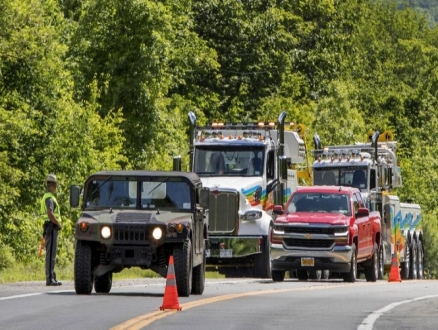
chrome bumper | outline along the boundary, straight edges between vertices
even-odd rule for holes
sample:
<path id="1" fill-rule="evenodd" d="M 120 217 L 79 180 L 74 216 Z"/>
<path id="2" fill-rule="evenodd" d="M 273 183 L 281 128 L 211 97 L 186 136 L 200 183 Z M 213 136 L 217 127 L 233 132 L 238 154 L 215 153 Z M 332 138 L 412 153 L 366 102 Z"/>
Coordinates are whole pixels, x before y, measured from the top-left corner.
<path id="1" fill-rule="evenodd" d="M 348 272 L 350 268 L 352 253 L 351 246 L 334 246 L 332 250 L 328 251 L 314 250 L 302 250 L 298 249 L 288 250 L 284 249 L 283 244 L 271 244 L 271 252 L 272 270 L 288 270 L 305 269 L 309 270 L 311 269 L 330 270 L 336 272 Z M 314 258 L 314 266 L 301 266 L 301 258 Z"/>

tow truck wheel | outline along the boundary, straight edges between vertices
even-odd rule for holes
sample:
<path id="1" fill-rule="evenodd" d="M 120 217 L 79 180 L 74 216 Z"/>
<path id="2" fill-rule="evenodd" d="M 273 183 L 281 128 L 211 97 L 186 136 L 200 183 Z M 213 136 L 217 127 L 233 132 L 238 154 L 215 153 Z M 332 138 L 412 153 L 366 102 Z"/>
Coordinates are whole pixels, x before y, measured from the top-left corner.
<path id="1" fill-rule="evenodd" d="M 401 265 L 401 278 L 402 280 L 406 280 L 409 278 L 410 272 L 410 266 L 411 262 L 410 249 L 407 245 L 407 241 L 406 243 L 405 250 L 405 260 Z"/>
<path id="2" fill-rule="evenodd" d="M 422 241 L 418 241 L 417 248 L 417 265 L 418 263 L 417 278 L 419 279 L 423 279 L 424 277 L 424 270 L 423 266 L 424 258 L 423 252 Z"/>
<path id="3" fill-rule="evenodd" d="M 374 282 L 377 280 L 379 271 L 378 262 L 378 248 L 376 242 L 374 245 L 373 254 L 371 258 L 371 262 L 370 265 L 366 266 L 365 269 L 365 274 L 366 280 L 370 282 Z"/>
<path id="4" fill-rule="evenodd" d="M 198 295 L 202 295 L 203 292 L 205 287 L 205 282 L 206 260 L 206 253 L 204 248 L 203 251 L 203 263 L 193 268 L 193 278 L 192 289 L 191 293 L 194 294 Z M 204 241 L 204 245 L 205 247 L 205 243 Z"/>
<path id="5" fill-rule="evenodd" d="M 78 240 L 76 244 L 75 250 L 74 269 L 74 282 L 75 290 L 77 294 L 91 294 L 93 286 L 92 263 L 92 253 L 91 246 L 88 244 L 79 240 Z"/>
<path id="6" fill-rule="evenodd" d="M 417 261 L 417 244 L 415 240 L 413 240 L 410 250 L 411 260 L 410 270 L 409 279 L 417 279 L 417 270 L 418 266 Z"/>
<path id="7" fill-rule="evenodd" d="M 253 275 L 258 278 L 271 278 L 271 267 L 270 246 L 269 237 L 267 236 L 263 236 L 261 247 L 261 253 L 256 256 L 255 259 Z"/>
<path id="8" fill-rule="evenodd" d="M 192 282 L 192 259 L 191 242 L 188 238 L 183 244 L 179 244 L 174 246 L 173 250 L 174 262 L 175 273 L 178 295 L 182 297 L 187 297 L 190 295 Z"/>
<path id="9" fill-rule="evenodd" d="M 109 293 L 111 289 L 112 285 L 112 272 L 110 272 L 98 277 L 96 276 L 94 279 L 94 288 L 96 293 Z"/>
<path id="10" fill-rule="evenodd" d="M 285 277 L 285 271 L 279 270 L 274 271 L 273 269 L 272 274 L 272 280 L 275 282 L 283 282 Z"/>
<path id="11" fill-rule="evenodd" d="M 352 253 L 350 270 L 348 273 L 344 273 L 343 276 L 343 280 L 346 282 L 355 282 L 357 277 L 357 264 L 356 251 L 356 247 L 354 243 L 352 245 Z"/>
<path id="12" fill-rule="evenodd" d="M 309 279 L 317 280 L 317 281 L 321 280 L 322 276 L 322 270 L 311 270 L 308 275 L 309 277 Z"/>

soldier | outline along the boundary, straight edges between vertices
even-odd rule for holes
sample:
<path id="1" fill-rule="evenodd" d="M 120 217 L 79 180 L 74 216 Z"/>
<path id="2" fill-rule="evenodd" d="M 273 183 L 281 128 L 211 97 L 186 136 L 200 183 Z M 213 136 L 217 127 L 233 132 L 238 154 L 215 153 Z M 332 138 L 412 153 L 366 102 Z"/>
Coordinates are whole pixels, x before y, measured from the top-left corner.
<path id="1" fill-rule="evenodd" d="M 56 276 L 54 269 L 56 259 L 58 238 L 58 232 L 62 227 L 60 222 L 61 222 L 60 208 L 58 203 L 54 194 L 56 191 L 58 181 L 54 174 L 49 174 L 46 180 L 46 184 L 47 191 L 41 200 L 41 213 L 45 221 L 44 224 L 44 233 L 46 254 L 45 263 L 46 285 L 49 286 L 57 286 L 63 283 L 56 281 Z"/>

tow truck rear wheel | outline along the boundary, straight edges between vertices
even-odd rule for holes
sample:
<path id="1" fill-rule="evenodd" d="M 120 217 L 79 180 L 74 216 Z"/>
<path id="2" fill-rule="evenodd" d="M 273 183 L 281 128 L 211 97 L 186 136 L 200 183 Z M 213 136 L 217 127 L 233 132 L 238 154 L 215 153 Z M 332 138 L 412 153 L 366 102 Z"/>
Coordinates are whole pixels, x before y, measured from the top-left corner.
<path id="1" fill-rule="evenodd" d="M 110 272 L 98 277 L 96 276 L 94 279 L 94 288 L 96 293 L 109 293 L 111 289 L 112 285 L 112 272 Z"/>
<path id="2" fill-rule="evenodd" d="M 371 262 L 369 266 L 365 266 L 365 273 L 366 281 L 370 282 L 374 282 L 377 280 L 379 271 L 378 262 L 378 254 L 379 252 L 377 244 L 375 242 L 373 250 L 373 254 L 371 258 Z"/>
<path id="3" fill-rule="evenodd" d="M 417 272 L 417 278 L 419 279 L 423 279 L 424 277 L 424 267 L 423 269 L 424 256 L 423 251 L 422 242 L 423 241 L 419 240 L 417 246 L 417 263 L 418 267 Z"/>
<path id="4" fill-rule="evenodd" d="M 406 280 L 409 278 L 410 272 L 411 259 L 410 252 L 410 248 L 407 246 L 408 242 L 406 242 L 405 249 L 405 260 L 402 264 L 401 262 L 401 278 L 402 280 Z"/>
<path id="5" fill-rule="evenodd" d="M 346 282 L 355 282 L 357 277 L 357 266 L 356 247 L 354 243 L 352 245 L 352 255 L 351 260 L 350 271 L 347 273 L 343 273 L 343 280 Z"/>
<path id="6" fill-rule="evenodd" d="M 92 263 L 92 253 L 91 246 L 85 242 L 78 240 L 76 243 L 75 251 L 74 268 L 74 282 L 75 290 L 77 294 L 91 294 L 93 286 Z"/>
<path id="7" fill-rule="evenodd" d="M 417 270 L 418 266 L 417 261 L 417 244 L 415 240 L 413 240 L 413 241 L 410 248 L 411 261 L 410 270 L 409 279 L 417 279 Z"/>
<path id="8" fill-rule="evenodd" d="M 179 244 L 174 246 L 173 250 L 174 262 L 175 273 L 178 295 L 182 297 L 187 297 L 190 295 L 192 282 L 192 259 L 191 242 L 188 238 L 183 244 Z"/>
<path id="9" fill-rule="evenodd" d="M 261 249 L 261 253 L 257 255 L 256 254 L 254 266 L 253 276 L 259 278 L 271 278 L 271 267 L 270 246 L 269 237 L 267 236 L 263 236 L 262 240 Z"/>
<path id="10" fill-rule="evenodd" d="M 204 248 L 203 251 L 203 263 L 193 268 L 193 278 L 192 289 L 191 293 L 194 294 L 198 295 L 202 295 L 203 292 L 205 287 L 205 282 L 206 260 L 206 253 Z M 205 247 L 205 243 L 204 241 L 204 245 Z"/>

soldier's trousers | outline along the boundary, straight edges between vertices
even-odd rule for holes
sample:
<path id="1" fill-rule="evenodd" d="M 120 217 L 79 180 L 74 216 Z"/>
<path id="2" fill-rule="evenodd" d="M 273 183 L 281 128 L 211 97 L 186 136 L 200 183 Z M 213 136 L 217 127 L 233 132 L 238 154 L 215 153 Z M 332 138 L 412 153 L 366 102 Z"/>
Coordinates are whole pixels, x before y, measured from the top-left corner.
<path id="1" fill-rule="evenodd" d="M 45 266 L 46 284 L 52 280 L 56 280 L 56 276 L 54 270 L 56 258 L 57 251 L 58 237 L 58 229 L 56 225 L 51 222 L 47 227 L 45 234 L 45 247 L 46 251 L 45 262 Z"/>

